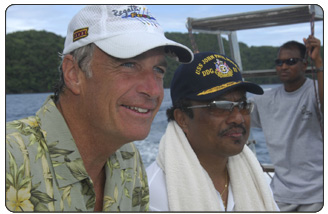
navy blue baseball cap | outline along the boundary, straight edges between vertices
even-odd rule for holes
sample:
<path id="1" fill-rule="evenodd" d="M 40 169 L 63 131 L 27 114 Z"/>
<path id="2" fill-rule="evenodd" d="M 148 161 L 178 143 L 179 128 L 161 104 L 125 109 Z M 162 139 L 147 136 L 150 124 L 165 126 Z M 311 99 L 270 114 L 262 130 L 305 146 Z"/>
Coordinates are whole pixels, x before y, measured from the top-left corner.
<path id="1" fill-rule="evenodd" d="M 224 55 L 219 54 L 215 52 L 203 52 L 194 55 L 194 60 L 188 64 L 181 64 L 176 70 L 171 83 L 171 96 L 173 104 L 182 99 L 188 99 L 196 101 L 210 101 L 234 88 L 239 87 L 251 93 L 258 94 L 263 94 L 263 90 L 259 85 L 249 82 L 243 80 L 239 67 L 235 61 Z"/>

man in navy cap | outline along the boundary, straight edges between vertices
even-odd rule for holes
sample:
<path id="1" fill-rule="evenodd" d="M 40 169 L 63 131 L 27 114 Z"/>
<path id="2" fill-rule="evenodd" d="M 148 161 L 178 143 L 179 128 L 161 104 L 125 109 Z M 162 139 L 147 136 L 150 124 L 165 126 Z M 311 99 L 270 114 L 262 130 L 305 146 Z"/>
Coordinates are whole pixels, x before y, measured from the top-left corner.
<path id="1" fill-rule="evenodd" d="M 249 136 L 250 124 L 250 114 L 253 108 L 253 104 L 247 100 L 246 93 L 264 94 L 262 88 L 255 84 L 243 81 L 238 65 L 231 58 L 212 52 L 203 52 L 195 55 L 194 61 L 190 64 L 181 65 L 176 71 L 171 84 L 171 95 L 173 107 L 167 110 L 167 114 L 169 123 L 166 131 L 160 142 L 159 151 L 156 161 L 147 168 L 150 196 L 150 210 L 157 211 L 277 211 L 277 206 L 274 201 L 270 187 L 265 179 L 260 165 L 251 150 L 245 145 Z"/>

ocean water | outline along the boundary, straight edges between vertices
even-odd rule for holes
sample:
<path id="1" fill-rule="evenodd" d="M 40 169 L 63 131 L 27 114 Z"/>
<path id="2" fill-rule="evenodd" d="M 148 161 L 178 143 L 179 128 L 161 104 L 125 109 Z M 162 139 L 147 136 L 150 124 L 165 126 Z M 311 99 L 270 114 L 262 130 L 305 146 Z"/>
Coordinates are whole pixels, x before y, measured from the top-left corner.
<path id="1" fill-rule="evenodd" d="M 159 111 L 154 119 L 150 132 L 147 138 L 141 141 L 136 141 L 135 143 L 139 150 L 141 154 L 144 163 L 146 167 L 152 163 L 155 159 L 158 152 L 158 147 L 160 140 L 166 129 L 167 124 L 166 111 L 167 108 L 171 107 L 171 100 L 170 96 L 169 89 L 165 89 L 165 95 L 161 106 Z M 6 95 L 6 121 L 10 121 L 23 118 L 28 116 L 35 115 L 35 113 L 42 105 L 50 94 L 51 93 L 37 93 L 33 94 L 22 94 Z M 266 146 L 264 136 L 261 130 L 252 128 L 250 136 L 250 140 L 255 140 L 255 145 L 252 145 L 252 149 L 255 149 L 256 155 L 258 159 L 261 163 L 269 164 L 271 163 Z M 265 89 L 278 86 L 276 85 L 264 85 L 263 88 Z"/>

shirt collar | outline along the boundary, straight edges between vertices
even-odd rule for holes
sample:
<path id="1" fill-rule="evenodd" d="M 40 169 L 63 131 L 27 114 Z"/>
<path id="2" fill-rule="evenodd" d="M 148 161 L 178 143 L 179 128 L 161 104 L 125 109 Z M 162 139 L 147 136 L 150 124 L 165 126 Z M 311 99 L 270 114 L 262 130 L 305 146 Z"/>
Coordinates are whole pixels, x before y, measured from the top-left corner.
<path id="1" fill-rule="evenodd" d="M 61 187 L 69 185 L 80 181 L 89 177 L 84 166 L 82 159 L 74 140 L 66 123 L 63 117 L 52 100 L 52 96 L 49 96 L 44 104 L 41 108 L 37 113 L 37 115 L 40 119 L 40 126 L 43 133 L 45 137 L 49 152 L 50 156 L 51 164 L 53 167 L 58 185 Z"/>
<path id="2" fill-rule="evenodd" d="M 59 187 L 63 187 L 83 180 L 89 178 L 91 182 L 92 182 L 84 166 L 82 159 L 72 135 L 62 115 L 57 108 L 51 96 L 49 96 L 44 104 L 38 112 L 37 115 L 40 119 L 40 127 L 44 134 L 50 155 L 50 159 L 52 163 L 56 178 Z M 106 164 L 106 171 L 107 177 L 112 171 L 112 167 L 118 167 L 121 169 L 125 169 L 130 168 L 123 159 L 129 159 L 136 151 L 132 152 L 134 147 L 132 142 L 124 145 L 109 158 Z M 112 163 L 114 166 L 110 167 Z"/>

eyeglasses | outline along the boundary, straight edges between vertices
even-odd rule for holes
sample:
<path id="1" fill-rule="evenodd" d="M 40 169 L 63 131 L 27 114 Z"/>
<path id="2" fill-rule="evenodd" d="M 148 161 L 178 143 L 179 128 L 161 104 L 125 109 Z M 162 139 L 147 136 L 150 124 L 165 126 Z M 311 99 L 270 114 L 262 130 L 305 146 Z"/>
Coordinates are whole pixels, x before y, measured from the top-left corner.
<path id="1" fill-rule="evenodd" d="M 189 109 L 200 108 L 209 108 L 211 113 L 217 115 L 229 114 L 233 111 L 234 107 L 238 107 L 239 111 L 242 115 L 248 115 L 253 111 L 254 105 L 252 102 L 248 101 L 237 102 L 225 101 L 214 101 L 206 105 L 198 105 L 186 107 Z"/>
<path id="2" fill-rule="evenodd" d="M 277 59 L 275 61 L 275 65 L 278 66 L 282 66 L 283 64 L 284 63 L 289 66 L 295 65 L 296 63 L 300 61 L 304 61 L 304 59 L 298 58 L 290 58 L 285 60 Z"/>

